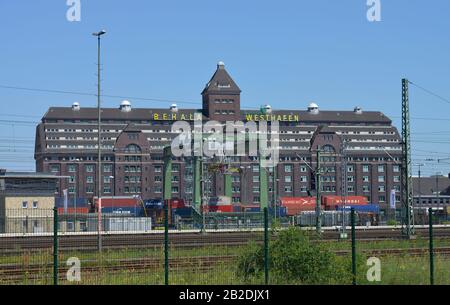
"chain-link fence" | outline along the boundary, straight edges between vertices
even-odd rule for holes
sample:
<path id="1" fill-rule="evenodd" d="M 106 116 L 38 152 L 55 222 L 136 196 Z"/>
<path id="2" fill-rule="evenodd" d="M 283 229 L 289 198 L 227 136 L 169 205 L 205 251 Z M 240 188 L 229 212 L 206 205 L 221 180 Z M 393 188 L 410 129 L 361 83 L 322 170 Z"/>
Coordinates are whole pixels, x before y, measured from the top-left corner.
<path id="1" fill-rule="evenodd" d="M 450 284 L 450 247 L 449 228 L 435 223 L 435 219 L 439 217 L 435 210 L 427 211 L 426 225 L 416 228 L 414 238 L 404 238 L 401 227 L 379 228 L 368 226 L 363 215 L 355 214 L 352 222 L 351 212 L 322 213 L 323 232 L 315 233 L 315 213 L 303 213 L 294 217 L 275 217 L 269 209 L 264 212 L 230 213 L 200 213 L 193 209 L 182 211 L 162 211 L 158 216 L 105 213 L 100 215 L 84 211 L 57 209 L 23 209 L 19 210 L 5 210 L 0 216 L 0 284 L 42 284 L 46 285 L 95 284 L 196 285 L 211 284 L 239 285 L 246 284 L 326 284 L 330 283 L 351 284 L 354 275 L 357 284 Z M 303 265 L 310 265 L 319 262 L 322 267 L 304 269 Z M 331 262 L 330 270 L 322 268 Z M 430 221 L 433 225 L 432 235 L 429 229 Z M 352 234 L 352 223 L 356 229 Z M 313 277 L 310 272 L 318 273 Z M 342 273 L 342 277 L 333 277 Z"/>

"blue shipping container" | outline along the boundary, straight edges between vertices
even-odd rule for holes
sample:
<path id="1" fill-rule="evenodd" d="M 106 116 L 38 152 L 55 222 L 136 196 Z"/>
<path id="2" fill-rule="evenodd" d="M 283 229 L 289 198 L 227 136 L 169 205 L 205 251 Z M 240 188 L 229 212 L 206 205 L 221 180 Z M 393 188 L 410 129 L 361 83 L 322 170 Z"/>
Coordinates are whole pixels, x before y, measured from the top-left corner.
<path id="1" fill-rule="evenodd" d="M 76 201 L 76 206 L 79 207 L 88 207 L 88 200 L 84 198 L 77 198 Z M 64 207 L 64 198 L 62 197 L 58 197 L 56 198 L 55 199 L 55 205 L 60 208 Z M 73 197 L 71 199 L 70 196 L 69 196 L 67 204 L 68 207 L 75 207 L 75 201 Z"/>
<path id="2" fill-rule="evenodd" d="M 192 215 L 192 210 L 189 206 L 189 208 L 185 208 L 173 209 L 172 211 L 173 215 L 177 215 L 181 217 L 191 217 Z"/>
<path id="3" fill-rule="evenodd" d="M 148 200 L 144 202 L 144 206 L 147 208 L 162 209 L 164 206 L 164 204 L 162 200 Z"/>
<path id="4" fill-rule="evenodd" d="M 143 216 L 144 214 L 144 209 L 141 207 L 136 206 L 134 207 L 103 207 L 102 209 L 102 213 L 107 214 L 117 214 L 135 216 Z"/>
<path id="5" fill-rule="evenodd" d="M 353 206 L 351 205 L 347 205 L 344 207 L 338 207 L 337 209 L 338 211 L 342 211 L 343 209 L 346 211 L 350 211 L 352 207 L 353 208 L 355 209 L 355 212 L 366 213 L 373 213 L 378 214 L 380 211 L 380 209 L 378 205 L 374 204 L 371 204 L 367 205 L 357 205 Z"/>

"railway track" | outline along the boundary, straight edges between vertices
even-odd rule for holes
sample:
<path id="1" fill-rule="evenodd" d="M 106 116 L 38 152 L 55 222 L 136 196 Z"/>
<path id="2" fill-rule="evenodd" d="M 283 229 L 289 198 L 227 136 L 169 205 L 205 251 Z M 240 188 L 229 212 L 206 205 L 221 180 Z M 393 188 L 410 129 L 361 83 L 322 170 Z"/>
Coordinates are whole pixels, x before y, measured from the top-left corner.
<path id="1" fill-rule="evenodd" d="M 104 260 L 99 266 L 99 262 L 94 260 L 88 260 L 82 261 L 82 271 L 84 275 L 92 274 L 98 276 L 105 274 L 109 276 L 120 273 L 127 272 L 133 273 L 133 275 L 159 272 L 163 273 L 164 260 L 161 258 L 137 258 L 133 259 L 113 259 Z M 10 264 L 0 265 L 0 284 L 30 283 L 46 281 L 50 283 L 52 278 L 53 266 L 50 262 L 46 264 L 29 264 L 31 265 Z M 215 268 L 220 264 L 230 265 L 236 262 L 238 255 L 224 255 L 220 256 L 197 256 L 169 258 L 169 267 L 171 271 L 179 271 L 200 273 L 210 271 Z M 391 256 L 412 256 L 421 257 L 429 255 L 428 249 L 424 248 L 415 248 L 413 249 L 384 249 L 360 250 L 359 253 L 367 257 L 372 256 L 382 257 Z M 442 257 L 450 257 L 450 247 L 443 247 L 434 249 L 434 253 Z M 65 280 L 67 271 L 67 267 L 63 266 L 59 268 L 59 280 Z M 338 250 L 334 253 L 341 256 L 350 255 L 350 251 L 346 250 Z"/>
<path id="2" fill-rule="evenodd" d="M 237 246 L 246 244 L 250 241 L 262 242 L 263 238 L 263 232 L 219 232 L 206 234 L 194 233 L 186 233 L 170 234 L 169 238 L 171 246 L 180 247 L 194 247 L 222 245 L 233 246 Z M 124 249 L 162 247 L 164 243 L 164 236 L 161 234 L 124 234 L 122 235 L 102 235 L 102 243 L 104 249 Z M 28 236 L 26 237 L 0 237 L 0 253 L 11 253 L 30 252 L 47 249 L 52 249 L 53 245 L 53 236 L 46 236 L 32 237 Z M 96 235 L 65 235 L 59 237 L 59 251 L 70 251 L 81 250 L 85 251 L 96 250 L 98 240 Z M 373 230 L 356 231 L 356 238 L 359 240 L 377 240 L 402 239 L 402 235 L 400 230 L 391 229 L 377 230 Z M 434 236 L 437 238 L 450 238 L 450 228 L 434 229 Z M 325 240 L 337 240 L 339 237 L 339 232 L 335 231 L 325 231 L 321 237 Z M 427 238 L 429 230 L 421 229 L 417 231 L 417 236 L 423 238 Z"/>

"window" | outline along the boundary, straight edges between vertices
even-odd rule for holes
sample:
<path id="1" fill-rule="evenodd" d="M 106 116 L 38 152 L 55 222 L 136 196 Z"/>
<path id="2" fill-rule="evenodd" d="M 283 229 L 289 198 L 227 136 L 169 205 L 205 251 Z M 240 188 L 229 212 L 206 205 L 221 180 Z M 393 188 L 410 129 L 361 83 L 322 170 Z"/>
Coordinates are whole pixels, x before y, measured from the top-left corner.
<path id="1" fill-rule="evenodd" d="M 59 165 L 51 165 L 51 166 L 50 168 L 52 173 L 58 173 L 59 171 Z"/>
<path id="2" fill-rule="evenodd" d="M 308 182 L 307 176 L 301 176 L 300 178 L 300 182 L 304 182 L 302 183 Z"/>
<path id="3" fill-rule="evenodd" d="M 347 178 L 347 182 L 354 182 L 354 176 L 348 176 Z"/>
<path id="4" fill-rule="evenodd" d="M 307 172 L 307 170 L 306 166 L 301 166 L 300 169 L 301 172 Z"/>
<path id="5" fill-rule="evenodd" d="M 232 182 L 234 182 L 239 183 L 240 181 L 240 176 L 232 176 Z"/>
<path id="6" fill-rule="evenodd" d="M 111 192 L 111 188 L 109 187 L 104 187 L 103 192 L 106 194 L 110 194 Z"/>
<path id="7" fill-rule="evenodd" d="M 259 183 L 259 176 L 253 176 L 253 182 L 255 183 Z"/>
<path id="8" fill-rule="evenodd" d="M 179 172 L 179 165 L 178 164 L 174 164 L 173 166 L 172 164 L 172 172 Z"/>
<path id="9" fill-rule="evenodd" d="M 68 172 L 72 173 L 75 172 L 76 172 L 76 165 L 72 164 L 70 165 L 68 165 Z"/>
<path id="10" fill-rule="evenodd" d="M 107 184 L 111 183 L 111 177 L 109 176 L 104 176 L 104 183 Z"/>
<path id="11" fill-rule="evenodd" d="M 386 201 L 386 197 L 384 196 L 379 196 L 378 199 L 379 197 L 379 202 L 385 202 Z"/>
<path id="12" fill-rule="evenodd" d="M 94 193 L 94 187 L 93 186 L 90 186 L 86 187 L 86 193 Z"/>
<path id="13" fill-rule="evenodd" d="M 378 176 L 378 182 L 382 183 L 385 182 L 385 177 L 383 176 Z"/>
<path id="14" fill-rule="evenodd" d="M 178 193 L 179 192 L 179 188 L 177 187 L 172 187 L 171 191 L 173 192 L 171 193 Z"/>
<path id="15" fill-rule="evenodd" d="M 354 192 L 354 187 L 352 186 L 348 186 L 347 189 L 348 192 Z"/>
<path id="16" fill-rule="evenodd" d="M 94 172 L 94 165 L 86 165 L 85 170 L 86 168 L 86 172 L 90 173 Z"/>
<path id="17" fill-rule="evenodd" d="M 400 176 L 394 176 L 393 179 L 394 182 L 400 182 Z"/>
<path id="18" fill-rule="evenodd" d="M 257 165 L 253 165 L 252 169 L 254 173 L 255 171 L 256 173 L 259 172 L 259 166 Z"/>
<path id="19" fill-rule="evenodd" d="M 285 186 L 284 191 L 287 193 L 291 193 L 292 191 L 292 186 Z"/>
<path id="20" fill-rule="evenodd" d="M 255 203 L 259 203 L 260 201 L 260 197 L 258 196 L 254 196 L 253 199 L 254 204 Z"/>
<path id="21" fill-rule="evenodd" d="M 400 172 L 400 166 L 398 165 L 394 165 L 393 168 L 393 172 L 397 173 Z"/>
<path id="22" fill-rule="evenodd" d="M 137 145 L 133 144 L 129 144 L 131 145 L 126 146 L 125 151 L 125 153 L 141 153 L 141 148 Z"/>
<path id="23" fill-rule="evenodd" d="M 259 193 L 260 191 L 260 190 L 259 186 L 253 186 L 253 193 Z"/>
<path id="24" fill-rule="evenodd" d="M 28 202 L 27 201 L 23 201 L 22 203 L 22 207 L 23 209 L 27 209 L 28 207 Z"/>
<path id="25" fill-rule="evenodd" d="M 155 166 L 154 171 L 156 173 L 161 173 L 162 171 L 162 167 L 160 166 Z"/>
<path id="26" fill-rule="evenodd" d="M 240 191 L 240 187 L 238 186 L 236 186 L 232 188 L 233 193 L 239 193 Z"/>
<path id="27" fill-rule="evenodd" d="M 69 183 L 75 183 L 75 176 L 70 176 L 69 179 Z"/>
<path id="28" fill-rule="evenodd" d="M 362 177 L 363 183 L 369 183 L 369 176 L 364 176 Z"/>
<path id="29" fill-rule="evenodd" d="M 385 186 L 384 185 L 380 185 L 378 188 L 379 192 L 385 192 Z"/>
<path id="30" fill-rule="evenodd" d="M 349 172 L 353 172 L 354 171 L 354 167 L 351 165 L 349 166 L 347 166 L 347 171 Z"/>
<path id="31" fill-rule="evenodd" d="M 233 197 L 232 200 L 233 203 L 239 203 L 240 201 L 240 197 Z"/>
<path id="32" fill-rule="evenodd" d="M 160 187 L 155 187 L 155 193 L 162 193 L 162 188 Z"/>
<path id="33" fill-rule="evenodd" d="M 291 183 L 292 181 L 292 176 L 285 176 L 285 183 Z"/>
<path id="34" fill-rule="evenodd" d="M 307 191 L 307 187 L 305 186 L 301 186 L 300 190 L 301 192 L 306 193 Z"/>
<path id="35" fill-rule="evenodd" d="M 370 186 L 368 185 L 363 185 L 362 189 L 363 187 L 363 192 L 370 192 Z"/>
<path id="36" fill-rule="evenodd" d="M 107 164 L 109 165 L 105 165 L 103 166 L 103 170 L 106 174 L 106 172 L 110 173 L 108 172 L 112 172 L 112 165 Z"/>
<path id="37" fill-rule="evenodd" d="M 285 165 L 284 169 L 286 173 L 291 173 L 292 171 L 292 165 Z"/>
<path id="38" fill-rule="evenodd" d="M 368 173 L 369 171 L 369 165 L 363 165 L 363 171 L 364 173 Z"/>
<path id="39" fill-rule="evenodd" d="M 160 176 L 155 176 L 154 179 L 155 182 L 162 182 L 162 177 Z"/>
<path id="40" fill-rule="evenodd" d="M 378 168 L 378 172 L 382 173 L 383 171 L 384 173 L 384 165 L 379 165 Z"/>
<path id="41" fill-rule="evenodd" d="M 38 207 L 38 201 L 33 201 L 32 206 L 33 209 L 37 209 Z"/>
<path id="42" fill-rule="evenodd" d="M 94 179 L 93 176 L 87 176 L 86 179 L 86 183 L 94 183 Z"/>

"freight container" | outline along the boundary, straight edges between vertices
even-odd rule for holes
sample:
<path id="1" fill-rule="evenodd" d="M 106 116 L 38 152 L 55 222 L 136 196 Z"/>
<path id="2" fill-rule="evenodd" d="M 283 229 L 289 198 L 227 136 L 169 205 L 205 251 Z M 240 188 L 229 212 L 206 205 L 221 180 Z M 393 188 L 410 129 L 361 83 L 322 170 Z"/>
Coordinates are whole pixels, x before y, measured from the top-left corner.
<path id="1" fill-rule="evenodd" d="M 379 214 L 380 210 L 379 205 L 373 204 L 369 204 L 367 205 L 349 205 L 341 206 L 337 207 L 337 210 L 340 211 L 344 210 L 349 211 L 353 208 L 355 209 L 355 212 L 364 213 L 370 213 Z"/>
<path id="2" fill-rule="evenodd" d="M 227 205 L 231 205 L 231 197 L 227 196 L 217 196 L 219 197 L 214 197 L 210 198 L 209 203 L 210 207 L 211 205 L 214 206 Z"/>
<path id="3" fill-rule="evenodd" d="M 275 212 L 276 210 L 276 216 L 279 217 L 284 217 L 288 216 L 287 213 L 287 208 L 285 207 L 277 207 L 276 209 L 270 208 L 269 207 L 269 211 L 268 209 L 270 215 L 275 215 L 274 211 Z"/>
<path id="4" fill-rule="evenodd" d="M 164 205 L 163 201 L 159 199 L 156 199 L 152 200 L 148 200 L 144 202 L 144 204 L 145 208 L 150 209 L 163 209 Z"/>
<path id="5" fill-rule="evenodd" d="M 124 206 L 126 207 L 102 207 L 102 213 L 107 214 L 120 214 L 134 216 L 144 216 L 144 208 L 137 206 L 132 207 L 128 207 Z"/>
<path id="6" fill-rule="evenodd" d="M 343 215 L 342 211 L 323 211 L 321 217 L 321 221 L 323 226 L 329 227 L 336 226 L 342 226 L 343 220 Z M 308 226 L 312 227 L 316 225 L 316 213 L 311 211 L 307 211 L 305 212 L 301 212 L 296 218 L 296 222 L 298 226 Z M 345 218 L 345 225 L 350 227 L 351 221 L 350 216 L 350 212 L 346 211 L 344 212 Z M 356 219 L 358 222 L 358 215 L 356 215 Z"/>
<path id="7" fill-rule="evenodd" d="M 142 206 L 142 204 L 140 198 L 135 196 L 118 196 L 114 197 L 103 197 L 101 198 L 102 208 L 107 207 L 127 207 Z M 94 198 L 95 207 L 97 208 L 98 203 L 98 199 Z"/>
<path id="8" fill-rule="evenodd" d="M 233 212 L 238 213 L 242 212 L 242 205 L 233 205 Z"/>
<path id="9" fill-rule="evenodd" d="M 242 205 L 242 212 L 246 212 L 253 213 L 261 212 L 261 207 L 258 205 Z"/>
<path id="10" fill-rule="evenodd" d="M 170 203 L 170 208 L 173 209 L 185 208 L 185 203 L 183 199 L 172 199 L 168 202 Z"/>
<path id="11" fill-rule="evenodd" d="M 221 205 L 219 206 L 210 206 L 208 207 L 208 211 L 212 213 L 232 213 L 233 211 L 233 206 L 231 205 Z"/>
<path id="12" fill-rule="evenodd" d="M 336 209 L 336 206 L 347 205 L 367 205 L 368 201 L 367 197 L 361 196 L 344 196 L 346 197 L 338 196 L 334 196 L 328 195 L 330 196 L 322 196 L 322 203 L 327 209 L 334 210 Z"/>
<path id="13" fill-rule="evenodd" d="M 69 196 L 68 200 L 67 201 L 67 206 L 70 207 L 89 207 L 89 203 L 87 199 L 83 198 L 78 198 L 76 199 L 76 203 L 75 205 L 75 200 Z M 62 197 L 58 197 L 56 198 L 55 199 L 55 203 L 56 207 L 64 207 L 64 198 Z"/>
<path id="14" fill-rule="evenodd" d="M 152 227 L 152 222 L 151 218 L 147 217 L 120 217 L 109 215 L 103 217 L 102 222 L 102 230 L 106 232 L 134 231 L 150 231 Z M 88 227 L 89 231 L 96 231 L 98 223 L 96 217 L 91 217 L 88 221 Z"/>
<path id="15" fill-rule="evenodd" d="M 58 213 L 59 215 L 66 214 L 88 214 L 89 212 L 89 208 L 87 207 L 77 207 L 76 209 L 72 207 L 68 207 L 66 212 L 63 207 L 58 207 Z"/>
<path id="16" fill-rule="evenodd" d="M 175 215 L 179 216 L 183 218 L 190 217 L 192 216 L 192 210 L 189 206 L 189 208 L 185 207 L 186 208 L 182 208 L 172 209 L 172 213 L 175 217 Z"/>

